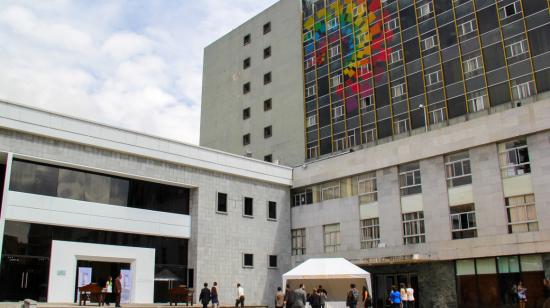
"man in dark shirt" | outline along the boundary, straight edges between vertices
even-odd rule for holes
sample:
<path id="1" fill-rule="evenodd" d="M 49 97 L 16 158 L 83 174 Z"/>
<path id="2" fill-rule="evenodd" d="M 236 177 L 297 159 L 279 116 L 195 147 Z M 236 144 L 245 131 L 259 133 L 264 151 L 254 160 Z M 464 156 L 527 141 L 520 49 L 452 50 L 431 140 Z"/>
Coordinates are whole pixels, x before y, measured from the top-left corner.
<path id="1" fill-rule="evenodd" d="M 210 295 L 211 293 L 209 288 L 208 287 L 208 283 L 204 283 L 204 287 L 201 291 L 199 298 L 199 302 L 201 302 L 203 306 L 203 308 L 207 308 L 210 301 L 211 296 Z"/>
<path id="2" fill-rule="evenodd" d="M 115 307 L 120 307 L 121 294 L 122 290 L 121 278 L 121 274 L 119 273 L 118 277 L 115 280 Z"/>

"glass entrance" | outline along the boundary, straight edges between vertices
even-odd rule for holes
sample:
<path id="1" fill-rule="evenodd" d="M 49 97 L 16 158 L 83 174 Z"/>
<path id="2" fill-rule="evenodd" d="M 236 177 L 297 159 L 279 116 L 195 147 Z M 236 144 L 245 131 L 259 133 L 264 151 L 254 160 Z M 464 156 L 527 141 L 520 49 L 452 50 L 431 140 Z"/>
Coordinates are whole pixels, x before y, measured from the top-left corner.
<path id="1" fill-rule="evenodd" d="M 77 302 L 77 294 L 79 278 L 78 275 L 78 269 L 82 267 L 91 268 L 91 272 L 90 283 L 95 283 L 102 287 L 105 287 L 107 281 L 111 276 L 113 284 L 114 289 L 114 283 L 116 278 L 122 270 L 126 270 L 130 269 L 130 263 L 122 263 L 104 262 L 81 260 L 77 260 L 77 267 L 75 270 L 77 271 L 75 283 L 75 290 L 74 301 Z M 109 302 L 114 302 L 114 297 L 110 296 L 107 300 Z"/>
<path id="2" fill-rule="evenodd" d="M 415 298 L 415 305 L 410 307 L 414 308 L 419 307 L 420 299 L 420 294 L 418 286 L 418 275 L 415 273 L 392 273 L 390 274 L 379 274 L 374 277 L 373 286 L 373 307 L 378 308 L 391 307 L 388 299 L 392 286 L 394 286 L 398 288 L 401 283 L 405 284 L 406 286 L 411 285 L 415 292 L 414 294 Z"/>
<path id="3" fill-rule="evenodd" d="M 26 299 L 32 299 L 41 302 L 45 302 L 47 298 L 47 292 L 49 265 L 49 258 L 41 258 L 25 257 L 4 255 L 1 266 L 0 284 L 3 288 L 0 288 L 0 300 L 5 301 L 18 301 Z"/>

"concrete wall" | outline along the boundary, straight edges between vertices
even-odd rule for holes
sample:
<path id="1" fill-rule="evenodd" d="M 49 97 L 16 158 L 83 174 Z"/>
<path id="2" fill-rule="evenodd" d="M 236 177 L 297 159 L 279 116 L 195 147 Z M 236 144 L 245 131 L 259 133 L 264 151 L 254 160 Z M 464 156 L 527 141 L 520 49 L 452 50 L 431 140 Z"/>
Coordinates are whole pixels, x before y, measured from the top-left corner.
<path id="1" fill-rule="evenodd" d="M 294 166 L 302 163 L 305 157 L 304 134 L 304 120 L 301 27 L 301 9 L 299 0 L 281 0 L 205 48 L 204 57 L 200 145 L 218 149 L 240 155 L 250 152 L 253 158 L 263 159 L 265 155 L 272 154 L 273 159 L 285 165 Z M 263 128 L 272 125 L 273 136 L 264 140 Z M 272 110 L 264 112 L 263 101 L 272 98 Z M 272 73 L 272 83 L 263 85 L 263 75 L 268 72 Z M 243 146 L 242 135 L 251 134 L 251 145 Z M 247 94 L 243 94 L 242 87 L 245 82 L 251 82 L 251 91 Z M 249 107 L 252 117 L 243 121 L 242 110 Z M 263 49 L 271 45 L 271 57 L 263 59 Z M 263 25 L 271 21 L 271 32 L 263 35 Z M 251 57 L 251 65 L 247 70 L 243 69 L 243 59 Z M 243 47 L 243 36 L 251 34 L 251 43 Z"/>

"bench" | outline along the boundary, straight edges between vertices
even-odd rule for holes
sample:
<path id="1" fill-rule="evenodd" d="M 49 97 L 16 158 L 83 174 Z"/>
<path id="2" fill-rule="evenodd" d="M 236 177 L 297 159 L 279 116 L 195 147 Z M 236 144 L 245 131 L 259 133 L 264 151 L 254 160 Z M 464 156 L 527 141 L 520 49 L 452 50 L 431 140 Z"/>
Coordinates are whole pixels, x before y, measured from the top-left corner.
<path id="1" fill-rule="evenodd" d="M 98 303 L 98 306 L 101 306 L 103 302 L 103 297 L 102 288 L 98 285 L 96 283 L 92 283 L 78 288 L 79 290 L 80 295 L 79 306 L 83 306 L 82 305 L 86 306 L 86 301 L 92 302 L 93 301 Z"/>
<path id="2" fill-rule="evenodd" d="M 193 296 L 194 294 L 193 289 L 191 289 L 184 287 L 175 287 L 169 290 L 170 307 L 171 305 L 172 307 L 172 303 L 174 303 L 176 307 L 178 302 L 183 303 L 185 303 L 187 307 L 189 304 L 193 305 Z"/>

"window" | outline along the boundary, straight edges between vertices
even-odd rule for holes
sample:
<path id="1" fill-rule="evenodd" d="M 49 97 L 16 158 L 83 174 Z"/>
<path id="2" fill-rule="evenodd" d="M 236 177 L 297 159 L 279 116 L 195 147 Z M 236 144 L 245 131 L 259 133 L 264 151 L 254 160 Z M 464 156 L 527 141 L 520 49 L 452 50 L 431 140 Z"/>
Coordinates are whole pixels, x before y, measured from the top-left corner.
<path id="1" fill-rule="evenodd" d="M 314 113 L 314 115 L 308 116 L 307 119 L 307 127 L 315 126 L 316 124 L 317 117 Z"/>
<path id="2" fill-rule="evenodd" d="M 250 118 L 250 107 L 246 107 L 248 108 L 243 109 L 243 120 L 247 120 L 246 119 Z"/>
<path id="3" fill-rule="evenodd" d="M 345 149 L 346 147 L 346 142 L 345 137 L 340 138 L 334 139 L 333 144 L 333 151 L 340 151 Z"/>
<path id="4" fill-rule="evenodd" d="M 441 123 L 445 121 L 445 111 L 444 107 L 433 110 L 430 110 L 429 113 L 429 118 L 430 124 L 434 124 Z"/>
<path id="5" fill-rule="evenodd" d="M 342 79 L 343 79 L 341 74 L 337 74 L 339 75 L 333 76 L 331 77 L 331 81 L 332 85 L 330 86 L 334 87 L 340 85 L 342 83 Z"/>
<path id="6" fill-rule="evenodd" d="M 353 16 L 356 17 L 360 15 L 364 12 L 364 9 L 362 4 L 358 5 L 353 8 Z"/>
<path id="7" fill-rule="evenodd" d="M 394 30 L 398 28 L 398 18 L 394 18 L 385 23 L 386 30 Z"/>
<path id="8" fill-rule="evenodd" d="M 250 87 L 251 89 L 250 82 L 246 82 L 248 83 L 243 84 L 243 94 L 246 94 L 250 92 Z"/>
<path id="9" fill-rule="evenodd" d="M 315 85 L 312 85 L 306 88 L 306 97 L 308 97 L 312 96 L 316 94 L 316 89 Z"/>
<path id="10" fill-rule="evenodd" d="M 521 7 L 518 0 L 515 2 L 502 7 L 499 9 L 500 19 L 504 19 L 514 15 L 520 12 Z"/>
<path id="11" fill-rule="evenodd" d="M 333 117 L 335 120 L 343 116 L 343 106 L 335 106 L 337 107 L 333 107 Z"/>
<path id="12" fill-rule="evenodd" d="M 482 92 L 481 94 L 472 95 L 473 97 L 468 100 L 469 108 L 470 112 L 477 112 L 485 109 L 485 103 L 484 105 L 485 100 L 485 96 Z"/>
<path id="13" fill-rule="evenodd" d="M 367 43 L 369 38 L 366 33 L 358 33 L 356 36 L 357 42 L 357 46 L 359 46 L 359 47 Z"/>
<path id="14" fill-rule="evenodd" d="M 277 220 L 277 203 L 273 201 L 268 201 L 267 212 L 267 216 L 269 220 Z"/>
<path id="15" fill-rule="evenodd" d="M 271 163 L 272 161 L 272 154 L 269 154 L 264 156 L 264 161 L 269 162 Z"/>
<path id="16" fill-rule="evenodd" d="M 314 66 L 315 64 L 315 58 L 314 56 L 306 60 L 304 65 L 305 69 L 309 69 L 309 68 Z"/>
<path id="17" fill-rule="evenodd" d="M 271 30 L 271 24 L 272 23 L 268 22 L 267 23 L 263 25 L 263 33 L 264 35 L 270 32 Z"/>
<path id="18" fill-rule="evenodd" d="M 465 185 L 471 184 L 472 182 L 470 160 L 468 151 L 447 155 L 445 158 L 445 164 L 447 183 L 448 188 Z"/>
<path id="19" fill-rule="evenodd" d="M 373 102 L 372 97 L 372 95 L 368 95 L 370 96 L 362 97 L 361 96 L 360 103 L 360 108 L 363 109 L 367 108 L 368 107 L 372 106 Z"/>
<path id="20" fill-rule="evenodd" d="M 369 219 L 365 219 L 360 221 L 361 235 L 361 249 L 377 248 L 380 241 L 379 218 L 373 218 Z"/>
<path id="21" fill-rule="evenodd" d="M 311 146 L 313 147 L 308 147 L 307 152 L 307 158 L 313 158 L 317 157 L 318 150 L 318 146 Z"/>
<path id="22" fill-rule="evenodd" d="M 327 183 L 321 185 L 321 201 L 325 201 L 338 198 L 340 197 L 340 182 L 338 181 L 335 181 Z"/>
<path id="23" fill-rule="evenodd" d="M 505 198 L 508 220 L 508 233 L 514 233 L 538 231 L 538 225 L 535 204 L 535 198 L 533 194 L 525 195 Z"/>
<path id="24" fill-rule="evenodd" d="M 435 35 L 427 38 L 422 41 L 423 51 L 426 51 L 435 47 L 436 46 Z"/>
<path id="25" fill-rule="evenodd" d="M 440 71 L 436 71 L 426 75 L 426 83 L 428 86 L 436 84 L 440 82 L 441 82 L 441 76 Z"/>
<path id="26" fill-rule="evenodd" d="M 450 213 L 452 233 L 452 239 L 459 239 L 477 237 L 477 231 L 474 204 L 468 204 L 464 205 L 454 206 L 450 207 Z"/>
<path id="27" fill-rule="evenodd" d="M 401 196 L 416 194 L 422 192 L 421 183 L 421 176 L 419 164 L 420 163 L 416 162 L 405 165 L 399 166 L 399 179 Z"/>
<path id="28" fill-rule="evenodd" d="M 337 222 L 336 224 L 332 224 L 326 225 L 323 226 L 324 236 L 324 252 L 336 252 L 339 250 L 340 244 L 340 226 Z"/>
<path id="29" fill-rule="evenodd" d="M 527 44 L 526 40 L 522 40 L 508 45 L 506 48 L 508 58 L 510 58 L 523 54 L 527 52 Z"/>
<path id="30" fill-rule="evenodd" d="M 268 127 L 264 127 L 264 138 L 268 138 L 272 136 L 272 126 L 266 126 Z"/>
<path id="31" fill-rule="evenodd" d="M 329 52 L 329 57 L 333 58 L 334 57 L 340 54 L 340 45 L 337 45 L 330 47 Z"/>
<path id="32" fill-rule="evenodd" d="M 293 206 L 299 206 L 303 205 L 310 204 L 314 201 L 312 200 L 313 196 L 313 193 L 311 188 L 306 188 L 304 189 L 300 189 L 296 191 L 293 192 Z"/>
<path id="33" fill-rule="evenodd" d="M 219 193 L 218 191 L 217 196 L 217 204 L 216 211 L 222 213 L 227 213 L 227 194 L 225 193 Z"/>
<path id="34" fill-rule="evenodd" d="M 358 193 L 360 204 L 362 204 L 377 201 L 377 185 L 376 172 L 365 174 L 358 176 L 357 181 L 358 189 Z"/>
<path id="35" fill-rule="evenodd" d="M 253 217 L 253 198 L 249 197 L 244 197 L 243 216 Z"/>
<path id="36" fill-rule="evenodd" d="M 458 29 L 459 31 L 459 36 L 463 36 L 472 32 L 476 30 L 474 20 L 470 20 L 468 21 L 463 23 L 459 25 Z"/>
<path id="37" fill-rule="evenodd" d="M 464 69 L 465 73 L 471 73 L 481 68 L 480 63 L 480 58 L 478 55 L 477 57 L 464 61 Z"/>
<path id="38" fill-rule="evenodd" d="M 370 72 L 371 72 L 371 70 L 370 63 L 365 63 L 363 64 L 358 66 L 356 70 L 358 73 L 358 75 L 364 75 Z"/>
<path id="39" fill-rule="evenodd" d="M 395 134 L 397 135 L 399 134 L 408 132 L 409 128 L 408 119 L 401 119 L 403 120 L 398 120 L 394 125 Z"/>
<path id="40" fill-rule="evenodd" d="M 308 41 L 312 39 L 313 37 L 312 33 L 313 33 L 311 29 L 309 32 L 308 30 L 305 34 L 304 32 L 304 41 Z"/>
<path id="41" fill-rule="evenodd" d="M 251 36 L 252 35 L 248 34 L 244 36 L 243 39 L 243 45 L 247 45 L 250 44 L 251 40 Z"/>
<path id="42" fill-rule="evenodd" d="M 268 111 L 272 109 L 272 100 L 271 98 L 263 101 L 265 102 L 263 103 L 264 107 L 264 111 Z"/>
<path id="43" fill-rule="evenodd" d="M 365 130 L 364 132 L 365 142 L 367 143 L 374 142 L 376 139 L 376 130 L 374 127 L 373 129 Z"/>
<path id="44" fill-rule="evenodd" d="M 249 56 L 248 58 L 244 59 L 243 62 L 243 69 L 248 69 L 246 68 L 250 67 L 251 63 L 251 60 Z"/>
<path id="45" fill-rule="evenodd" d="M 243 145 L 247 145 L 250 144 L 250 134 L 247 134 L 243 135 Z"/>
<path id="46" fill-rule="evenodd" d="M 390 64 L 393 64 L 397 62 L 402 60 L 402 53 L 401 49 L 395 51 L 390 54 Z"/>
<path id="47" fill-rule="evenodd" d="M 502 178 L 506 178 L 530 173 L 530 163 L 527 143 L 525 139 L 516 140 L 499 144 L 499 156 L 501 171 Z"/>
<path id="48" fill-rule="evenodd" d="M 336 18 L 334 18 L 328 21 L 328 30 L 331 30 L 338 27 L 338 19 Z"/>
<path id="49" fill-rule="evenodd" d="M 277 262 L 277 256 L 275 255 L 269 255 L 268 258 L 268 267 L 271 268 L 276 268 L 278 267 Z"/>
<path id="50" fill-rule="evenodd" d="M 403 237 L 405 245 L 409 244 L 424 243 L 425 241 L 425 235 L 424 218 L 423 211 L 402 214 L 403 224 Z"/>
<path id="51" fill-rule="evenodd" d="M 305 244 L 306 236 L 306 232 L 305 228 L 300 228 L 302 229 L 295 229 L 291 230 L 291 237 L 292 255 L 304 255 L 306 252 L 306 242 Z"/>
<path id="52" fill-rule="evenodd" d="M 265 48 L 264 47 L 263 54 L 264 59 L 269 58 L 271 55 L 271 46 L 269 46 Z"/>
<path id="53" fill-rule="evenodd" d="M 405 93 L 405 87 L 404 83 L 402 83 L 397 85 L 396 85 L 392 87 L 392 98 L 396 98 L 404 95 Z"/>
<path id="54" fill-rule="evenodd" d="M 423 5 L 419 7 L 418 6 L 418 11 L 417 13 L 419 18 L 429 15 L 431 12 L 431 7 L 430 3 L 427 3 Z"/>
<path id="55" fill-rule="evenodd" d="M 252 268 L 253 266 L 253 254 L 249 254 L 245 253 L 243 255 L 243 267 L 248 267 Z"/>
<path id="56" fill-rule="evenodd" d="M 517 85 L 513 87 L 513 91 L 514 99 L 519 100 L 526 98 L 534 94 L 534 91 L 532 91 L 532 82 L 528 82 L 522 83 Z"/>
<path id="57" fill-rule="evenodd" d="M 348 145 L 349 147 L 353 147 L 356 146 L 355 133 L 355 131 L 354 130 L 350 130 L 349 132 L 348 130 Z"/>
<path id="58" fill-rule="evenodd" d="M 271 83 L 272 79 L 271 72 L 269 72 L 265 74 L 264 75 L 263 79 L 264 85 L 267 84 Z"/>

